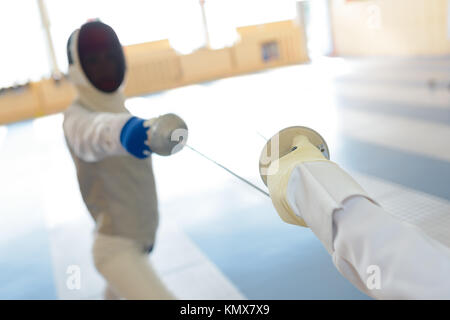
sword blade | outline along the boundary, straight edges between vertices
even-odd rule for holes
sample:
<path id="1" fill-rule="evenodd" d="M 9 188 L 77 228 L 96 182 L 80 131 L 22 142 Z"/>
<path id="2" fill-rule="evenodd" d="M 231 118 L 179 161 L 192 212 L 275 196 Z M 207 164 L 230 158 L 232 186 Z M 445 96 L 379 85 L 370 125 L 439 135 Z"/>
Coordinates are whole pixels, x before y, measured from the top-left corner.
<path id="1" fill-rule="evenodd" d="M 268 197 L 270 197 L 269 193 L 268 193 L 252 183 L 251 182 L 235 173 L 231 170 L 209 157 L 194 148 L 189 145 L 186 144 L 185 147 L 187 147 L 191 150 L 198 154 L 202 157 L 208 160 L 221 168 L 250 186 Z"/>

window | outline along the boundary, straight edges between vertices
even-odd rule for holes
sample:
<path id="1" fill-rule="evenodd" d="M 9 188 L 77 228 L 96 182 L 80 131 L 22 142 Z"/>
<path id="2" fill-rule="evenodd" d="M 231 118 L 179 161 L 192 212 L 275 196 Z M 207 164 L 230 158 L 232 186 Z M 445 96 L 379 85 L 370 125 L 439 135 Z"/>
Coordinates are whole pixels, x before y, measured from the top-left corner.
<path id="1" fill-rule="evenodd" d="M 262 44 L 262 58 L 264 62 L 269 62 L 280 59 L 279 58 L 279 52 L 278 43 L 274 41 Z"/>
<path id="2" fill-rule="evenodd" d="M 31 80 L 37 81 L 43 77 L 50 76 L 50 66 L 46 46 L 46 42 L 40 18 L 37 1 L 21 0 L 2 0 L 0 3 L 0 36 L 1 42 L 0 65 L 0 88 L 7 87 L 17 84 L 23 84 Z"/>
<path id="3" fill-rule="evenodd" d="M 70 34 L 88 20 L 97 18 L 113 27 L 123 45 L 127 45 L 165 39 L 169 39 L 173 47 L 182 52 L 188 52 L 203 45 L 203 34 L 200 5 L 197 0 L 160 0 L 156 1 L 138 0 L 124 0 L 120 1 L 100 0 L 83 1 L 75 0 L 46 0 L 47 7 L 51 24 L 51 30 L 54 42 L 58 63 L 63 71 L 67 71 L 66 44 Z"/>
<path id="4" fill-rule="evenodd" d="M 71 33 L 89 19 L 99 19 L 112 26 L 117 33 L 123 45 L 133 44 L 164 39 L 168 39 L 175 50 L 185 54 L 205 45 L 205 39 L 201 8 L 199 0 L 86 0 L 44 0 L 50 22 L 50 29 L 58 67 L 63 72 L 67 72 L 66 42 Z M 2 50 L 0 62 L 0 88 L 25 83 L 30 80 L 38 80 L 43 77 L 49 77 L 51 72 L 49 54 L 46 40 L 36 0 L 1 0 L 0 5 L 0 38 L 2 42 Z M 240 26 L 264 23 L 295 18 L 295 0 L 205 0 L 205 10 L 211 47 L 220 48 L 232 45 L 237 39 L 236 28 Z M 265 48 L 268 53 L 276 49 Z"/>
<path id="5" fill-rule="evenodd" d="M 212 48 L 219 48 L 231 45 L 236 41 L 238 37 L 235 30 L 238 27 L 250 25 L 261 24 L 277 21 L 294 19 L 296 15 L 296 1 L 292 0 L 205 0 L 205 9 L 206 13 L 211 45 Z"/>

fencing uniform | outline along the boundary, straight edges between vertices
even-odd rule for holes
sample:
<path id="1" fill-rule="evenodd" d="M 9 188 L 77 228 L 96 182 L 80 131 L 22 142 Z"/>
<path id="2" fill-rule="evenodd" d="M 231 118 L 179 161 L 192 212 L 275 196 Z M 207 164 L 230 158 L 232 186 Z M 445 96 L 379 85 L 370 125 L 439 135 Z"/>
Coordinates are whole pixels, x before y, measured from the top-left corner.
<path id="1" fill-rule="evenodd" d="M 76 168 L 79 185 L 83 200 L 96 223 L 96 238 L 93 248 L 94 261 L 97 268 L 110 285 L 108 292 L 115 292 L 119 297 L 137 299 L 172 299 L 172 295 L 161 283 L 150 264 L 147 255 L 153 247 L 158 224 L 158 209 L 156 189 L 152 166 L 152 143 L 158 142 L 154 149 L 161 147 L 161 137 L 156 134 L 163 129 L 168 132 L 181 128 L 187 128 L 182 120 L 173 115 L 159 117 L 149 120 L 140 119 L 131 115 L 124 106 L 123 82 L 125 75 L 125 60 L 122 48 L 118 39 L 112 28 L 98 21 L 87 23 L 73 33 L 68 41 L 69 76 L 77 91 L 77 98 L 64 113 L 63 127 L 66 140 Z"/>

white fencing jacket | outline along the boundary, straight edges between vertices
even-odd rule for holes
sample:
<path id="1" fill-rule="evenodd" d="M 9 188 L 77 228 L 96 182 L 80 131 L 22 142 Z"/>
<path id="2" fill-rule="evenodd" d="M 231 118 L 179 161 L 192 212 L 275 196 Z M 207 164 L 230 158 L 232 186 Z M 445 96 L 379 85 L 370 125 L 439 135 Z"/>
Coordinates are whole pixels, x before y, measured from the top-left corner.
<path id="1" fill-rule="evenodd" d="M 88 209 L 96 222 L 98 232 L 109 235 L 116 235 L 135 240 L 144 250 L 148 250 L 153 244 L 158 223 L 157 195 L 152 166 L 151 156 L 145 159 L 138 159 L 127 153 L 121 144 L 120 137 L 121 129 L 131 116 L 124 106 L 124 97 L 122 87 L 113 93 L 103 93 L 90 84 L 80 66 L 78 54 L 76 48 L 78 35 L 75 33 L 71 51 L 74 62 L 69 67 L 69 75 L 77 90 L 78 95 L 76 100 L 64 113 L 63 127 L 66 141 L 76 167 L 81 194 Z"/>
<path id="2" fill-rule="evenodd" d="M 342 275 L 354 284 L 360 290 L 373 298 L 382 299 L 450 299 L 450 248 L 427 234 L 417 226 L 400 220 L 387 212 L 368 197 L 348 194 L 349 197 L 340 203 L 335 203 L 332 198 L 334 190 L 341 194 L 355 183 L 349 179 L 332 179 L 337 176 L 336 170 L 342 170 L 332 162 L 322 161 L 299 164 L 292 172 L 288 185 L 286 198 L 295 214 L 303 218 L 307 224 L 318 237 L 332 256 L 333 262 Z M 430 223 L 425 215 L 419 221 Z M 450 215 L 447 223 L 450 227 Z M 330 221 L 329 225 L 322 221 Z"/>

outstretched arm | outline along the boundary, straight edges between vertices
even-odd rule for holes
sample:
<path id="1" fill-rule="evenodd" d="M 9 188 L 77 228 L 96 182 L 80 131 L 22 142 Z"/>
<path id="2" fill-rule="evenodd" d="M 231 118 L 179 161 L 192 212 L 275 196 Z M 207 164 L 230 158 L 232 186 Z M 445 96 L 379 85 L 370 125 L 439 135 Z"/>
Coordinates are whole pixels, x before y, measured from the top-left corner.
<path id="1" fill-rule="evenodd" d="M 64 121 L 63 125 L 66 138 L 70 147 L 78 157 L 88 162 L 99 161 L 108 156 L 129 154 L 140 159 L 147 158 L 153 152 L 163 156 L 167 156 L 180 151 L 186 142 L 188 133 L 186 124 L 181 118 L 173 114 L 167 114 L 147 120 L 135 117 L 127 113 L 118 113 L 91 112 L 81 106 L 74 104 L 64 113 Z"/>
<path id="2" fill-rule="evenodd" d="M 450 249 L 430 238 L 416 227 L 400 220 L 389 214 L 371 198 L 353 178 L 336 164 L 327 159 L 303 136 L 295 138 L 291 152 L 272 163 L 269 169 L 273 167 L 272 174 L 267 178 L 269 191 L 274 205 L 281 218 L 286 222 L 309 227 L 319 239 L 333 258 L 334 263 L 339 271 L 360 290 L 377 299 L 450 299 Z"/>
<path id="3" fill-rule="evenodd" d="M 450 249 L 430 238 L 416 227 L 396 219 L 380 207 L 361 197 L 354 197 L 344 203 L 344 208 L 334 214 L 335 233 L 333 261 L 340 272 L 363 292 L 375 298 L 382 299 L 450 299 Z"/>

